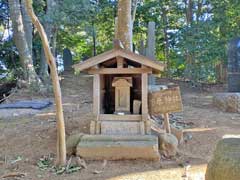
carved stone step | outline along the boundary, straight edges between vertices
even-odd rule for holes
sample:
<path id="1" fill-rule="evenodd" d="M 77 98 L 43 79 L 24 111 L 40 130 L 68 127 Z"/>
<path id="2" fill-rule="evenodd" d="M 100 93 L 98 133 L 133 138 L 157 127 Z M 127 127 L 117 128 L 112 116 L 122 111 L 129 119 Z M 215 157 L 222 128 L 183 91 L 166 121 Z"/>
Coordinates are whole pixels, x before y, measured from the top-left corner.
<path id="1" fill-rule="evenodd" d="M 106 159 L 107 160 L 135 159 L 158 160 L 160 159 L 158 148 L 158 139 L 156 136 L 146 135 L 127 136 L 109 135 L 85 135 L 81 140 L 77 148 L 77 155 L 87 159 L 98 160 Z"/>

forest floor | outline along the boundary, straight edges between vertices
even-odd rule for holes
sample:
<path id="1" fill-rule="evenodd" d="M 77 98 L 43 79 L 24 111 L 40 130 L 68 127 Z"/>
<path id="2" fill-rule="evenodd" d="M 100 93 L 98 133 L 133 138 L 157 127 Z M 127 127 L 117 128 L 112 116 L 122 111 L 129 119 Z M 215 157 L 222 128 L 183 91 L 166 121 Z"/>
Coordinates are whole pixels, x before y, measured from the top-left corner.
<path id="1" fill-rule="evenodd" d="M 108 161 L 103 171 L 102 167 L 103 161 L 86 161 L 88 167 L 75 173 L 58 175 L 48 170 L 41 170 L 37 164 L 38 160 L 44 156 L 54 156 L 56 149 L 56 129 L 55 112 L 53 106 L 41 111 L 34 111 L 23 113 L 26 110 L 20 110 L 16 111 L 10 110 L 0 110 L 0 178 L 14 172 L 21 173 L 25 177 L 15 179 L 34 180 L 75 180 L 79 179 L 84 180 L 185 180 L 183 176 L 185 171 L 184 165 L 186 162 L 191 165 L 188 171 L 188 180 L 204 180 L 204 175 L 206 170 L 206 166 L 211 157 L 216 144 L 225 134 L 240 134 L 240 114 L 234 113 L 225 113 L 212 106 L 212 92 L 208 92 L 190 88 L 188 84 L 179 82 L 181 88 L 184 108 L 182 115 L 184 122 L 192 124 L 190 128 L 184 129 L 184 135 L 190 136 L 189 140 L 182 143 L 179 147 L 181 153 L 177 157 L 170 160 L 163 159 L 159 162 L 152 162 L 140 160 L 128 161 Z M 89 123 L 92 117 L 91 113 L 92 97 L 92 77 L 85 75 L 73 75 L 68 73 L 62 76 L 62 91 L 64 106 L 64 112 L 66 127 L 66 134 L 68 135 L 80 132 L 89 133 Z M 21 99 L 38 99 L 46 97 L 23 90 L 21 90 L 10 97 L 9 102 Z M 222 91 L 216 87 L 209 87 L 210 91 Z M 14 179 L 14 177 L 3 179 Z"/>

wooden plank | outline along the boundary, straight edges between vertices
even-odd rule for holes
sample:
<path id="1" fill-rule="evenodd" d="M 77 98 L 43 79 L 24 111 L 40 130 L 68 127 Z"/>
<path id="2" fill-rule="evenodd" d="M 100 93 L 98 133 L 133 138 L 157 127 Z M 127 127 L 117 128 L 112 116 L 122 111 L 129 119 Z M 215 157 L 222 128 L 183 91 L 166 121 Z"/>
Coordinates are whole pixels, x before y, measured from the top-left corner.
<path id="1" fill-rule="evenodd" d="M 116 59 L 117 59 L 117 67 L 119 68 L 123 68 L 124 61 L 123 57 L 118 56 Z"/>
<path id="2" fill-rule="evenodd" d="M 113 50 L 108 51 L 97 56 L 95 56 L 89 59 L 78 64 L 73 65 L 73 68 L 80 71 L 85 70 L 96 65 L 101 63 L 105 61 L 113 58 L 117 56 L 117 51 L 113 49 Z"/>
<path id="3" fill-rule="evenodd" d="M 166 65 L 157 61 L 150 60 L 150 59 L 144 56 L 136 54 L 130 51 L 122 49 L 113 49 L 97 56 L 91 58 L 78 64 L 74 65 L 73 64 L 73 68 L 80 71 L 85 70 L 91 67 L 106 61 L 118 56 L 120 56 L 122 57 L 133 61 L 150 67 L 159 72 L 164 71 L 164 69 Z"/>
<path id="4" fill-rule="evenodd" d="M 167 133 L 171 133 L 170 125 L 169 120 L 169 114 L 168 113 L 164 113 L 164 129 L 165 129 Z"/>
<path id="5" fill-rule="evenodd" d="M 103 121 L 141 121 L 142 117 L 141 115 L 123 115 L 107 114 L 100 114 L 99 116 L 99 120 L 101 121 L 105 120 Z"/>
<path id="6" fill-rule="evenodd" d="M 100 114 L 100 102 L 101 104 L 100 100 L 101 102 L 100 93 L 101 93 L 100 88 L 100 76 L 99 74 L 95 74 L 94 76 L 93 85 L 93 111 L 94 115 L 96 115 Z"/>
<path id="7" fill-rule="evenodd" d="M 173 87 L 175 88 L 171 88 L 154 92 L 149 93 L 149 110 L 151 115 L 156 115 L 173 112 L 181 112 L 183 108 L 181 97 L 181 95 L 179 87 Z"/>
<path id="8" fill-rule="evenodd" d="M 105 88 L 105 84 L 104 75 L 100 75 L 100 113 L 104 113 L 104 100 Z"/>
<path id="9" fill-rule="evenodd" d="M 139 114 L 140 113 L 141 101 L 139 100 L 133 100 L 133 114 Z"/>
<path id="10" fill-rule="evenodd" d="M 143 73 L 142 76 L 142 112 L 143 120 L 147 120 L 148 116 L 148 75 L 147 73 Z"/>
<path id="11" fill-rule="evenodd" d="M 90 134 L 96 134 L 96 121 L 91 121 L 90 124 Z"/>
<path id="12" fill-rule="evenodd" d="M 91 69 L 87 72 L 90 74 L 137 74 L 148 73 L 152 73 L 152 70 L 149 68 L 100 68 L 98 69 Z"/>
<path id="13" fill-rule="evenodd" d="M 125 58 L 139 63 L 150 67 L 159 71 L 164 71 L 164 69 L 166 65 L 160 62 L 156 61 L 154 61 L 150 59 L 145 56 L 140 55 L 138 54 L 132 53 L 132 52 L 125 49 L 119 49 L 117 53 L 116 54 Z"/>
<path id="14" fill-rule="evenodd" d="M 151 121 L 148 119 L 149 120 L 145 121 L 145 133 L 148 135 L 152 134 L 151 133 Z"/>

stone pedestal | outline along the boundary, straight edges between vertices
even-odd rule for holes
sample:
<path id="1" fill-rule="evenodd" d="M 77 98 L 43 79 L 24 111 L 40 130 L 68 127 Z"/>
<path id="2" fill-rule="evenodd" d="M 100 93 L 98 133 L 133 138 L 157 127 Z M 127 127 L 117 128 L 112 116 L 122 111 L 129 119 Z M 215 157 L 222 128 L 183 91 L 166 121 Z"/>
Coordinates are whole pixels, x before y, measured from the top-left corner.
<path id="1" fill-rule="evenodd" d="M 240 138 L 227 138 L 219 141 L 218 143 L 212 159 L 208 164 L 206 174 L 205 176 L 206 180 L 239 180 L 240 178 Z"/>
<path id="2" fill-rule="evenodd" d="M 115 135 L 84 135 L 81 140 L 77 147 L 77 154 L 85 159 L 96 160 L 113 160 L 134 159 L 157 160 L 161 159 L 160 158 L 158 150 L 158 141 L 157 137 L 149 135 L 139 135 L 133 136 Z"/>

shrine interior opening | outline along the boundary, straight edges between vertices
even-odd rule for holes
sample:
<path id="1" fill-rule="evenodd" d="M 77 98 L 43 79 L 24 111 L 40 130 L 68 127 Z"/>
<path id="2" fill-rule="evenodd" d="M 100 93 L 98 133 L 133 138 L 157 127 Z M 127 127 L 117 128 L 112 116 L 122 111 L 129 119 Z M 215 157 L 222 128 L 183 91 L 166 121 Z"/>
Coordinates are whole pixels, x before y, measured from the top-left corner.
<path id="1" fill-rule="evenodd" d="M 124 114 L 133 114 L 133 108 L 134 100 L 142 101 L 141 100 L 141 74 L 104 74 L 106 75 L 101 75 L 101 94 L 100 92 L 101 100 L 101 114 L 117 114 L 115 107 L 116 91 L 116 87 L 113 86 L 114 79 L 118 78 L 129 79 L 130 77 L 132 84 L 132 85 L 130 88 L 130 111 L 129 113 L 125 112 L 121 112 Z M 141 107 L 139 109 L 139 113 L 137 114 L 141 114 Z"/>

